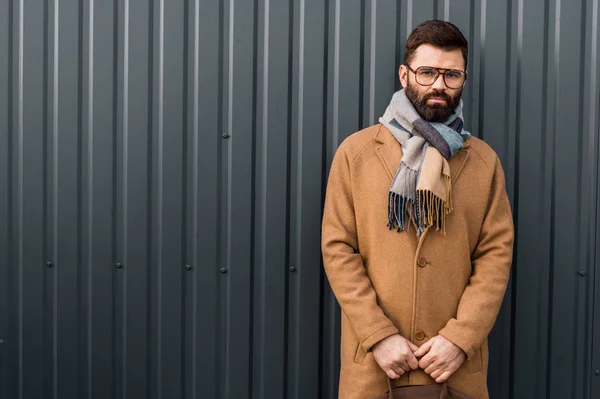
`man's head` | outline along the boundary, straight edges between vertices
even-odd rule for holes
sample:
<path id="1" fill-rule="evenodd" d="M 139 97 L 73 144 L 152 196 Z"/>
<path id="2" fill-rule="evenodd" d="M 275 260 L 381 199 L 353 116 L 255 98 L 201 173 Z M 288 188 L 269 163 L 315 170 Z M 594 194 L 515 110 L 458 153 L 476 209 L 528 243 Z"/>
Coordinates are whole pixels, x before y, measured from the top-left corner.
<path id="1" fill-rule="evenodd" d="M 408 97 L 421 117 L 431 122 L 444 122 L 459 104 L 465 80 L 468 54 L 468 42 L 456 26 L 448 22 L 436 20 L 424 22 L 414 29 L 407 40 L 404 64 L 400 67 L 399 74 L 400 80 Z"/>

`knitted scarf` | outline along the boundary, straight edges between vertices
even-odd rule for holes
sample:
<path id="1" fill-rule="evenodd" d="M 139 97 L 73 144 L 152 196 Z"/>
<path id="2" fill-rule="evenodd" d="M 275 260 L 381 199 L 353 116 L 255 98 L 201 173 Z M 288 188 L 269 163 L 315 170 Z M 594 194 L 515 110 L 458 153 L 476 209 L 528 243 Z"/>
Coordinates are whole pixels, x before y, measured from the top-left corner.
<path id="1" fill-rule="evenodd" d="M 395 228 L 399 231 L 409 230 L 411 222 L 415 224 L 418 237 L 428 226 L 434 226 L 445 234 L 445 226 L 446 216 L 453 210 L 451 193 L 452 181 L 448 160 L 459 151 L 470 134 L 463 129 L 462 100 L 445 123 L 428 122 L 421 118 L 402 89 L 393 95 L 392 99 L 383 116 L 379 121 L 388 128 L 401 145 L 403 150 L 403 156 L 390 188 L 388 202 L 388 218 L 387 225 L 390 229 Z"/>

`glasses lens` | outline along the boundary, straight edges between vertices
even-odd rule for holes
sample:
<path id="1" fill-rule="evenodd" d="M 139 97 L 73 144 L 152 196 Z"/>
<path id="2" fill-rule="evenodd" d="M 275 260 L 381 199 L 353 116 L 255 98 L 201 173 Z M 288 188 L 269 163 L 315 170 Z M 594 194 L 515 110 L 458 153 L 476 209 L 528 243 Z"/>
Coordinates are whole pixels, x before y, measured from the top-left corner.
<path id="1" fill-rule="evenodd" d="M 416 79 L 418 84 L 425 85 L 429 85 L 433 84 L 438 76 L 438 70 L 433 68 L 427 67 L 419 67 L 416 72 Z"/>
<path id="2" fill-rule="evenodd" d="M 444 74 L 444 78 L 446 85 L 450 88 L 458 88 L 462 87 L 465 81 L 465 75 L 462 71 L 454 70 L 447 70 Z"/>

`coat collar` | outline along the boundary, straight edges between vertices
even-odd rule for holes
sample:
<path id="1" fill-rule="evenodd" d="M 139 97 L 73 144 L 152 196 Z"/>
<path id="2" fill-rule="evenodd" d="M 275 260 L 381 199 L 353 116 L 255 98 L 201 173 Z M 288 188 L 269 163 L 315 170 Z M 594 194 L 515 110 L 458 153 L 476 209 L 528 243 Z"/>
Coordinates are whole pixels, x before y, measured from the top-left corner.
<path id="1" fill-rule="evenodd" d="M 401 145 L 384 125 L 380 123 L 379 128 L 374 137 L 375 142 L 379 144 L 377 148 L 377 153 L 387 172 L 391 182 L 396 173 L 402 157 L 402 152 Z M 462 149 L 451 158 L 449 162 L 453 185 L 455 184 L 465 164 L 468 157 L 470 145 L 470 140 L 466 139 Z"/>

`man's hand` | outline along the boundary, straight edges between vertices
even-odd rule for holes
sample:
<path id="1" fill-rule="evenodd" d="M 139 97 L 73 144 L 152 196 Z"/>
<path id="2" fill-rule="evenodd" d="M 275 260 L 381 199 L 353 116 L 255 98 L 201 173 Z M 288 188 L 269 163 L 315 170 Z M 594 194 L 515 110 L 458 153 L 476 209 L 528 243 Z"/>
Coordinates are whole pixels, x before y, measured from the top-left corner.
<path id="1" fill-rule="evenodd" d="M 414 354 L 417 357 L 421 357 L 419 363 L 419 367 L 432 377 L 438 383 L 446 382 L 450 377 L 462 364 L 466 358 L 465 352 L 460 348 L 442 336 L 439 335 L 432 338 L 421 346 Z"/>
<path id="2" fill-rule="evenodd" d="M 372 350 L 374 358 L 381 368 L 391 379 L 397 379 L 407 371 L 418 369 L 418 362 L 413 352 L 419 348 L 400 335 L 396 334 L 384 339 L 373 346 Z"/>

